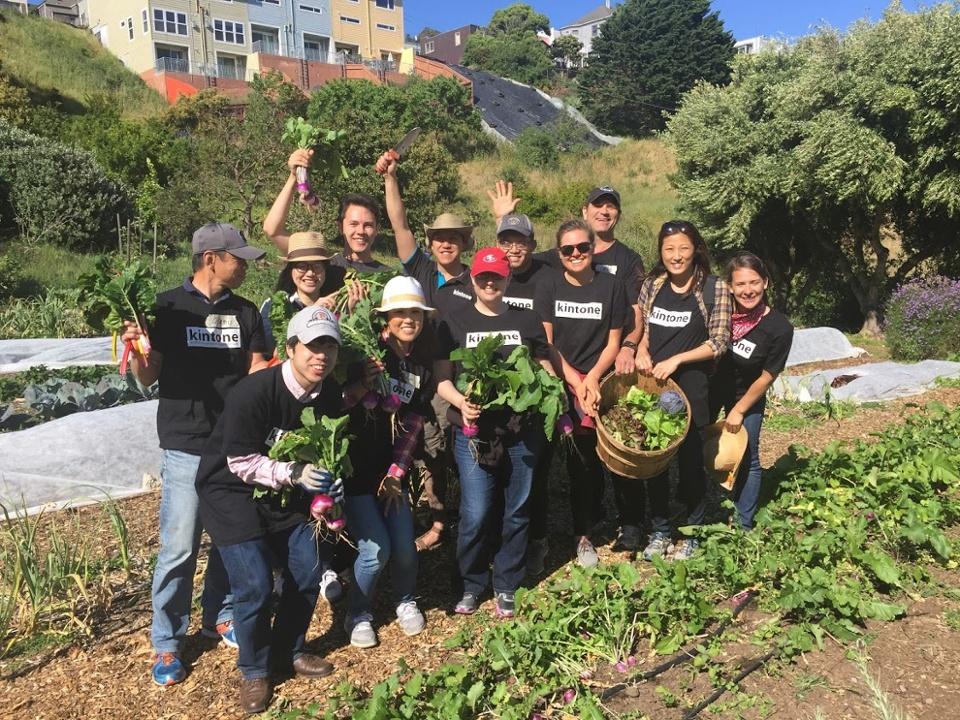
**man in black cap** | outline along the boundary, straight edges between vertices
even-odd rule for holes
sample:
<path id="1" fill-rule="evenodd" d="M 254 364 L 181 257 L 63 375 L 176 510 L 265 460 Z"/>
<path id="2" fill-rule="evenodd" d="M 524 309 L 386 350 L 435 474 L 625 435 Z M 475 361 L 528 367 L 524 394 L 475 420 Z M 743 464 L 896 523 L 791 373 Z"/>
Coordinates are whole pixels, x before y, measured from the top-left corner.
<path id="1" fill-rule="evenodd" d="M 193 234 L 193 274 L 182 285 L 157 295 L 156 320 L 148 330 L 152 347 L 147 358 L 134 351 L 131 357 L 131 371 L 144 386 L 159 382 L 158 435 L 163 452 L 161 469 L 160 544 L 152 587 L 153 617 L 151 637 L 156 659 L 151 673 L 158 685 L 173 685 L 187 676 L 180 658 L 181 645 L 189 626 L 194 576 L 202 531 L 194 482 L 204 445 L 223 409 L 225 396 L 236 383 L 265 360 L 266 344 L 261 316 L 254 304 L 232 293 L 243 283 L 248 261 L 262 258 L 265 251 L 249 246 L 243 234 L 230 224 L 208 223 Z M 216 547 L 212 547 L 204 580 L 202 634 L 219 639 L 235 648 L 230 591 L 224 566 Z M 140 333 L 136 324 L 126 320 L 123 340 L 136 346 Z"/>

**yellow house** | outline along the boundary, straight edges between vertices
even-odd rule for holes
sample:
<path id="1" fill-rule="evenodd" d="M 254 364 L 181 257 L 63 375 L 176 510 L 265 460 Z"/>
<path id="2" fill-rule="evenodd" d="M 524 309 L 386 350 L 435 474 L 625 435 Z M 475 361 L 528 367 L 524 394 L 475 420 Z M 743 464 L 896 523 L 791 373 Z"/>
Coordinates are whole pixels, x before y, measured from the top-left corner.
<path id="1" fill-rule="evenodd" d="M 391 62 L 396 66 L 399 64 L 404 45 L 404 33 L 403 0 L 331 0 L 331 23 L 335 49 L 348 55 Z"/>

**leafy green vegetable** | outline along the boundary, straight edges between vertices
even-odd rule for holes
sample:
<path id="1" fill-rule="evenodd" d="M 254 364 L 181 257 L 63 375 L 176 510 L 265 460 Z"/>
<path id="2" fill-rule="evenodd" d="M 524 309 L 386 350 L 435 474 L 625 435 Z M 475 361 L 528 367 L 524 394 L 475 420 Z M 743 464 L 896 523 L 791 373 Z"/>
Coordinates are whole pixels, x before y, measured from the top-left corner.
<path id="1" fill-rule="evenodd" d="M 685 410 L 677 413 L 668 412 L 661 406 L 659 396 L 645 391 L 635 386 L 620 398 L 616 406 L 603 416 L 604 425 L 618 442 L 632 448 L 653 451 L 665 449 L 684 433 L 686 426 Z"/>
<path id="2" fill-rule="evenodd" d="M 484 408 L 507 407 L 518 413 L 534 410 L 544 415 L 544 430 L 548 439 L 552 439 L 556 423 L 560 415 L 567 410 L 567 398 L 563 382 L 545 370 L 542 365 L 531 357 L 529 349 L 526 345 L 517 346 L 505 360 L 497 353 L 504 343 L 502 335 L 484 337 L 474 348 L 459 348 L 451 353 L 449 360 L 460 363 L 456 384 L 458 388 L 470 401 Z"/>
<path id="3" fill-rule="evenodd" d="M 366 294 L 370 301 L 371 307 L 378 307 L 382 301 L 383 289 L 386 283 L 398 274 L 394 269 L 369 273 L 360 273 L 355 270 L 351 269 L 345 273 L 344 286 L 336 293 L 334 311 L 344 314 L 347 308 L 349 288 L 354 284 L 358 283 L 364 286 Z"/>
<path id="4" fill-rule="evenodd" d="M 89 324 L 93 327 L 112 333 L 122 332 L 124 319 L 135 321 L 139 324 L 152 322 L 157 290 L 155 278 L 148 261 L 144 257 L 128 263 L 117 257 L 103 256 L 96 260 L 94 272 L 80 275 L 81 301 Z"/>
<path id="5" fill-rule="evenodd" d="M 341 316 L 340 323 L 340 330 L 342 341 L 342 352 L 345 351 L 344 361 L 338 361 L 338 365 L 364 361 L 368 358 L 375 358 L 381 361 L 385 360 L 385 353 L 378 342 L 383 323 L 374 308 L 374 304 L 369 296 L 361 299 L 350 314 Z M 382 397 L 388 397 L 391 393 L 389 381 L 382 372 L 377 379 L 376 393 Z"/>
<path id="6" fill-rule="evenodd" d="M 294 305 L 285 291 L 278 291 L 273 295 L 269 314 L 271 328 L 276 344 L 277 357 L 282 361 L 287 360 L 286 344 L 287 328 L 290 320 L 297 311 Z"/>
<path id="7" fill-rule="evenodd" d="M 298 148 L 315 150 L 311 167 L 318 169 L 327 177 L 332 177 L 338 173 L 345 179 L 349 176 L 339 153 L 339 140 L 347 134 L 347 130 L 333 130 L 313 126 L 302 117 L 288 118 L 281 140 Z"/>

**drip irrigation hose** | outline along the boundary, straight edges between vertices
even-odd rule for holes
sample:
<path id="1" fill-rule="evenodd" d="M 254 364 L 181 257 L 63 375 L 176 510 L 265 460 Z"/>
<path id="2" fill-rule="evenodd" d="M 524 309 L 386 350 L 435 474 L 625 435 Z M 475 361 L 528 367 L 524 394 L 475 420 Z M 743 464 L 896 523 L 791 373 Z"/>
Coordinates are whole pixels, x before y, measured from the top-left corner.
<path id="1" fill-rule="evenodd" d="M 654 678 L 672 668 L 692 660 L 700 653 L 697 647 L 719 636 L 746 607 L 750 605 L 757 593 L 753 590 L 744 592 L 744 599 L 736 604 L 731 615 L 723 620 L 703 639 L 681 651 L 668 660 L 649 670 L 629 677 L 624 681 L 608 688 L 601 693 L 600 697 L 601 701 L 606 701 L 623 692 L 627 687 L 645 682 Z"/>
<path id="2" fill-rule="evenodd" d="M 733 679 L 732 684 L 737 686 L 741 682 L 749 675 L 763 665 L 777 654 L 778 650 L 775 648 L 769 651 L 762 656 L 754 660 L 744 667 L 742 671 Z M 712 704 L 726 692 L 728 687 L 724 686 L 719 688 L 695 707 L 688 711 L 682 716 L 682 720 L 692 720 L 698 716 L 701 712 Z"/>

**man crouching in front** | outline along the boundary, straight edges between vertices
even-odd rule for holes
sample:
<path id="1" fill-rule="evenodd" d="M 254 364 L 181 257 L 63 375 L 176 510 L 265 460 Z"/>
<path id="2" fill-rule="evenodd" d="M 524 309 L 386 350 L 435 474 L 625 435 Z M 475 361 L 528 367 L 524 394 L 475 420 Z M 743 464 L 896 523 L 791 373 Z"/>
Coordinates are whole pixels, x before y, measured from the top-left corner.
<path id="1" fill-rule="evenodd" d="M 271 674 L 323 677 L 333 673 L 332 663 L 304 651 L 305 637 L 318 598 L 321 570 L 320 547 L 310 520 L 310 501 L 317 492 L 342 498 L 342 480 L 324 468 L 309 464 L 271 460 L 266 453 L 285 432 L 301 428 L 301 412 L 311 406 L 317 417 L 342 415 L 342 390 L 329 375 L 335 367 L 340 345 L 339 325 L 334 315 L 324 307 L 310 306 L 296 313 L 287 328 L 287 362 L 245 377 L 227 396 L 224 410 L 203 452 L 196 483 L 203 523 L 220 552 L 234 592 L 234 626 L 239 649 L 237 664 L 241 674 L 239 701 L 243 711 L 253 714 L 266 709 L 272 696 Z M 282 573 L 282 590 L 274 611 L 271 600 L 276 565 Z"/>

